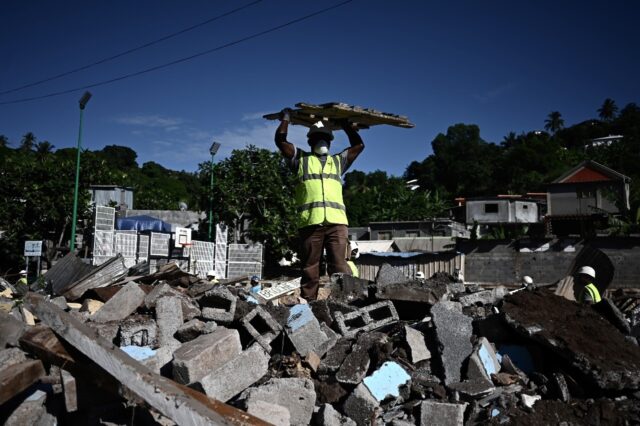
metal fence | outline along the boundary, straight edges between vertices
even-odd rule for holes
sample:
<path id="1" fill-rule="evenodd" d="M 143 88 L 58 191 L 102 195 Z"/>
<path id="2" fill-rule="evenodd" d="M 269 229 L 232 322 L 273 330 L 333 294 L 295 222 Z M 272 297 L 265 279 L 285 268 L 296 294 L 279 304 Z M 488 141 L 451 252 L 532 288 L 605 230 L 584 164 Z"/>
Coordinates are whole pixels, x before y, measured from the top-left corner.
<path id="1" fill-rule="evenodd" d="M 263 246 L 260 244 L 230 244 L 228 252 L 228 266 L 227 275 L 229 278 L 255 275 L 261 278 L 262 272 L 262 266 Z"/>

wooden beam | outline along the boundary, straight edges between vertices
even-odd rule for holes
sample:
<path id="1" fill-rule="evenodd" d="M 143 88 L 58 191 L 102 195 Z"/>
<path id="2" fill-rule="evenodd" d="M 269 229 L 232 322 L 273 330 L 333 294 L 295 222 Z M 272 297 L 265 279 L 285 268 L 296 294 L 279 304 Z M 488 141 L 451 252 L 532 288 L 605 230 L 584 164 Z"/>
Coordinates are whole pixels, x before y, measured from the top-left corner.
<path id="1" fill-rule="evenodd" d="M 0 371 L 0 405 L 8 401 L 21 392 L 25 390 L 38 381 L 45 375 L 45 371 L 42 362 L 38 360 L 31 360 L 12 365 Z"/>
<path id="2" fill-rule="evenodd" d="M 119 381 L 126 388 L 167 417 L 179 424 L 202 425 L 220 424 L 225 425 L 262 425 L 264 422 L 242 411 L 223 404 L 219 406 L 214 403 L 206 404 L 195 398 L 176 383 L 155 373 L 126 354 L 117 347 L 96 335 L 90 328 L 56 306 L 46 301 L 42 296 L 30 292 L 25 299 L 26 303 L 35 314 L 56 333 Z"/>

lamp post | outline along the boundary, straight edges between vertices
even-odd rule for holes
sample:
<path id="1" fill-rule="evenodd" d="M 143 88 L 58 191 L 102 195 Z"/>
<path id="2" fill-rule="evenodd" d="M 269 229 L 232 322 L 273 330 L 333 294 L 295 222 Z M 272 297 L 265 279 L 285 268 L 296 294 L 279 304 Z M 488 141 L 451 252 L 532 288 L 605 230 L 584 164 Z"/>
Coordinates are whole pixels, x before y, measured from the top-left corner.
<path id="1" fill-rule="evenodd" d="M 220 147 L 220 143 L 214 141 L 210 148 L 211 159 L 210 166 L 210 173 L 211 177 L 210 182 L 210 192 L 209 196 L 210 200 L 209 219 L 209 230 L 208 235 L 209 241 L 212 241 L 212 233 L 213 211 L 213 187 L 214 179 L 213 174 L 214 170 L 213 169 L 213 165 L 214 157 Z"/>
<path id="2" fill-rule="evenodd" d="M 75 178 L 74 201 L 73 209 L 72 224 L 70 247 L 70 251 L 73 253 L 75 249 L 76 229 L 78 198 L 79 184 L 80 162 L 80 155 L 82 135 L 83 112 L 88 102 L 92 95 L 90 92 L 86 91 L 80 99 L 79 102 L 80 114 L 79 129 L 77 147 L 76 175 Z"/>

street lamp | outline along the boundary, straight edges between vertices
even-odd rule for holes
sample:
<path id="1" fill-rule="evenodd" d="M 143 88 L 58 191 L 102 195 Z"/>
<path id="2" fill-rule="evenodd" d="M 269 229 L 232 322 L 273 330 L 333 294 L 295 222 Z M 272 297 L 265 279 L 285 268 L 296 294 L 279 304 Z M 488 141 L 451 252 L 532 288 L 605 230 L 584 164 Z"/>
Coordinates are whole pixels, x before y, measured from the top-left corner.
<path id="1" fill-rule="evenodd" d="M 210 166 L 210 172 L 211 176 L 210 183 L 210 192 L 209 196 L 210 200 L 209 221 L 209 234 L 208 232 L 209 241 L 212 241 L 212 233 L 213 211 L 213 184 L 214 180 L 213 175 L 214 170 L 213 169 L 213 165 L 214 157 L 221 145 L 220 143 L 214 141 L 210 148 L 211 159 Z"/>
<path id="2" fill-rule="evenodd" d="M 73 253 L 75 249 L 76 229 L 78 197 L 80 165 L 80 156 L 82 133 L 83 112 L 92 95 L 89 91 L 86 91 L 80 99 L 79 102 L 80 114 L 79 131 L 78 135 L 77 152 L 76 173 L 75 180 L 74 199 L 72 223 L 70 250 Z"/>

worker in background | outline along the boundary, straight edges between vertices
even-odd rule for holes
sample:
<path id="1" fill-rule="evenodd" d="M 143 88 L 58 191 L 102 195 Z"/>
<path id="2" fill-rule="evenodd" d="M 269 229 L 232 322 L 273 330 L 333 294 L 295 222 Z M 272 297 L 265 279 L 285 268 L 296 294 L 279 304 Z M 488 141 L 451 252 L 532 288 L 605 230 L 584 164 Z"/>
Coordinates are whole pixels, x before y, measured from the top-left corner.
<path id="1" fill-rule="evenodd" d="M 349 241 L 350 255 L 347 259 L 347 263 L 351 271 L 351 275 L 354 277 L 359 278 L 359 271 L 352 259 L 357 259 L 359 256 L 359 249 L 357 243 L 353 241 Z"/>
<path id="2" fill-rule="evenodd" d="M 529 288 L 529 287 L 533 288 L 534 282 L 531 276 L 524 276 L 522 279 L 522 280 L 521 284 L 523 288 Z"/>
<path id="3" fill-rule="evenodd" d="M 215 271 L 213 270 L 211 270 L 207 272 L 207 279 L 210 283 L 214 284 L 218 284 L 219 282 L 220 281 L 216 278 Z"/>
<path id="4" fill-rule="evenodd" d="M 260 278 L 255 275 L 250 278 L 250 287 L 251 287 L 250 291 L 253 293 L 258 293 L 262 288 L 261 284 L 260 283 Z"/>
<path id="5" fill-rule="evenodd" d="M 16 283 L 16 286 L 20 285 L 24 285 L 27 286 L 28 284 L 27 276 L 27 272 L 26 270 L 22 270 L 18 273 L 20 277 Z"/>
<path id="6" fill-rule="evenodd" d="M 424 272 L 420 271 L 417 271 L 415 274 L 415 279 L 419 280 L 423 280 L 425 279 L 425 275 Z"/>
<path id="7" fill-rule="evenodd" d="M 281 122 L 275 133 L 275 142 L 282 154 L 289 162 L 290 168 L 297 174 L 298 182 L 295 192 L 295 199 L 298 211 L 298 227 L 301 244 L 302 277 L 301 286 L 301 296 L 308 300 L 317 300 L 319 285 L 319 269 L 320 259 L 324 248 L 327 253 L 328 272 L 332 274 L 336 272 L 347 273 L 351 272 L 345 258 L 348 241 L 347 216 L 342 194 L 342 176 L 364 148 L 363 141 L 352 124 L 345 120 L 339 123 L 342 129 L 348 136 L 350 147 L 337 154 L 331 154 L 330 150 L 333 133 L 320 121 L 311 126 L 307 134 L 310 153 L 298 148 L 286 140 L 291 110 L 286 108 L 281 114 Z"/>
<path id="8" fill-rule="evenodd" d="M 601 302 L 601 297 L 598 288 L 592 283 L 596 276 L 595 270 L 591 267 L 587 266 L 583 266 L 577 270 L 574 276 L 574 294 L 577 294 L 576 299 L 579 303 L 594 304 Z"/>

